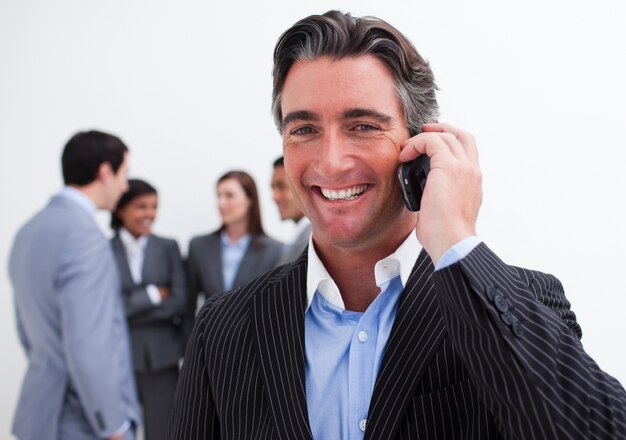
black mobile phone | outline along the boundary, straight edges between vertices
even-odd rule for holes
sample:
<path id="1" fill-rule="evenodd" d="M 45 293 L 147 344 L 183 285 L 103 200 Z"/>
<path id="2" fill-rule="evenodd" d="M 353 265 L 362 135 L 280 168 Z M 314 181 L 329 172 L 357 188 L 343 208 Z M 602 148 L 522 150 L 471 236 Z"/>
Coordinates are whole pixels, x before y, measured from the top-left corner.
<path id="1" fill-rule="evenodd" d="M 426 154 L 422 154 L 411 162 L 407 162 L 401 165 L 398 170 L 398 175 L 405 203 L 408 209 L 416 212 L 420 210 L 421 200 L 426 183 L 427 177 L 430 170 L 430 159 Z"/>

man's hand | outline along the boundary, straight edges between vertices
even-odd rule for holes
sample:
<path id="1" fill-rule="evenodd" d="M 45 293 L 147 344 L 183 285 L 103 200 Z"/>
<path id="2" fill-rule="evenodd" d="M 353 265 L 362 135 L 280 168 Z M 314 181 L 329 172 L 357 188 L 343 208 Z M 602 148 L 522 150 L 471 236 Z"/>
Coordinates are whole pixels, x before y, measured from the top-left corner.
<path id="1" fill-rule="evenodd" d="M 478 161 L 478 154 L 474 138 L 471 134 L 447 124 L 433 123 L 422 126 L 423 132 L 407 140 L 401 147 L 400 160 L 406 162 L 414 159 L 420 154 L 427 154 L 430 158 L 430 170 L 421 203 L 416 229 L 418 239 L 435 264 L 448 249 L 465 238 L 476 234 L 475 226 L 482 199 L 482 177 Z"/>

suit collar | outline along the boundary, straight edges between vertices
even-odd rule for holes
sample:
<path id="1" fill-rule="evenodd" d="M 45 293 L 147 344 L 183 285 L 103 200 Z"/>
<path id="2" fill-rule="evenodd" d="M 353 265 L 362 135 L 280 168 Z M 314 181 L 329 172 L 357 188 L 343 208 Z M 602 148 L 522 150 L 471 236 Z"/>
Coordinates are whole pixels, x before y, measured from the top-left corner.
<path id="1" fill-rule="evenodd" d="M 65 186 L 57 193 L 57 197 L 69 200 L 76 204 L 86 211 L 91 217 L 95 217 L 96 212 L 97 208 L 94 202 L 87 196 L 83 192 L 73 187 L 69 186 Z"/>
<path id="2" fill-rule="evenodd" d="M 258 351 L 261 376 L 266 386 L 267 396 L 280 438 L 311 438 L 307 407 L 304 371 L 304 318 L 306 303 L 307 252 L 303 252 L 297 260 L 280 271 L 262 294 L 256 296 L 254 301 L 253 322 L 256 347 Z M 445 335 L 446 331 L 431 279 L 434 269 L 429 256 L 422 249 L 404 289 L 375 385 L 370 405 L 366 438 L 393 438 L 413 394 Z"/>
<path id="3" fill-rule="evenodd" d="M 207 255 L 200 259 L 201 264 L 206 266 L 210 274 L 210 279 L 214 280 L 217 287 L 216 291 L 224 291 L 224 280 L 222 267 L 221 250 L 221 244 L 220 231 L 217 231 L 207 236 L 207 244 L 206 249 Z M 205 292 L 206 296 L 214 292 Z"/>
<path id="4" fill-rule="evenodd" d="M 393 253 L 377 262 L 374 268 L 376 283 L 379 287 L 400 274 L 402 286 L 406 286 L 422 248 L 417 239 L 415 232 L 411 232 Z M 344 303 L 336 284 L 327 271 L 316 252 L 312 237 L 309 238 L 307 280 L 307 309 L 312 303 L 314 294 L 318 291 L 328 302 L 341 309 L 345 309 Z"/>
<path id="5" fill-rule="evenodd" d="M 143 235 L 137 238 L 135 238 L 125 227 L 120 227 L 118 234 L 119 238 L 125 247 L 130 247 L 135 249 L 138 251 L 145 252 L 146 247 L 148 240 L 149 235 Z"/>
<path id="6" fill-rule="evenodd" d="M 112 240 L 112 245 L 114 253 L 118 262 L 122 262 L 124 264 L 118 264 L 119 271 L 122 282 L 124 286 L 132 286 L 135 284 L 132 275 L 130 271 L 130 265 L 128 261 L 124 247 L 119 235 L 116 235 Z"/>
<path id="7" fill-rule="evenodd" d="M 147 239 L 145 244 L 144 253 L 144 258 L 142 270 L 142 280 L 147 280 L 152 278 L 148 276 L 147 272 L 151 270 L 151 268 L 159 267 L 158 262 L 159 255 L 157 249 L 163 244 L 155 239 L 154 235 L 150 234 L 146 236 Z"/>
<path id="8" fill-rule="evenodd" d="M 308 416 L 304 370 L 304 314 L 305 310 L 307 265 L 306 252 L 299 259 L 284 268 L 274 280 L 270 282 L 265 291 L 255 297 L 253 315 L 253 321 L 255 340 L 260 366 L 260 373 L 264 383 L 270 410 L 274 418 L 278 439 L 312 439 Z"/>
<path id="9" fill-rule="evenodd" d="M 263 263 L 262 259 L 265 258 L 263 251 L 259 249 L 259 245 L 258 240 L 262 239 L 262 234 L 256 237 L 256 241 L 250 241 L 246 251 L 245 252 L 235 275 L 233 286 L 235 288 L 244 284 L 251 279 L 251 274 L 258 273 L 258 266 Z"/>
<path id="10" fill-rule="evenodd" d="M 431 279 L 434 269 L 430 257 L 422 250 L 410 276 L 401 298 L 398 310 L 378 374 L 371 401 L 365 439 L 395 438 L 401 420 L 416 388 L 444 337 L 446 329 L 434 290 L 434 285 Z"/>

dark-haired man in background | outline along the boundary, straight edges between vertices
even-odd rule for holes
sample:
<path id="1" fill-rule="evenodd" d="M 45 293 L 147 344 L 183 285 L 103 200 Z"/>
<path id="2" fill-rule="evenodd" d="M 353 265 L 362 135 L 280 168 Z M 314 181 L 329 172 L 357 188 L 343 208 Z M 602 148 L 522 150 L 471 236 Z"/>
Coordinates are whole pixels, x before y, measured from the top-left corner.
<path id="1" fill-rule="evenodd" d="M 140 418 L 131 363 L 127 326 L 121 299 L 121 285 L 110 245 L 96 223 L 94 216 L 97 209 L 113 210 L 120 196 L 127 190 L 128 149 L 119 138 L 102 132 L 91 131 L 78 133 L 67 142 L 62 155 L 62 167 L 65 186 L 47 205 L 21 228 L 16 237 L 10 254 L 9 271 L 15 294 L 15 304 L 19 337 L 28 357 L 28 367 L 21 391 L 12 430 L 19 439 L 134 439 L 134 429 Z"/>
<path id="2" fill-rule="evenodd" d="M 304 215 L 296 200 L 287 178 L 284 166 L 284 159 L 282 156 L 275 160 L 273 166 L 273 173 L 271 183 L 271 187 L 273 195 L 273 199 L 277 206 L 282 220 L 292 220 L 295 224 L 295 230 L 292 238 L 285 243 L 282 255 L 277 264 L 279 266 L 294 261 L 303 251 L 308 244 L 311 232 L 311 226 L 310 222 Z"/>
<path id="3" fill-rule="evenodd" d="M 620 383 L 601 370 L 580 345 L 581 329 L 556 277 L 506 265 L 476 236 L 475 227 L 482 196 L 481 174 L 474 136 L 449 124 L 436 123 L 438 111 L 432 70 L 404 35 L 384 21 L 331 12 L 302 19 L 281 36 L 274 51 L 274 118 L 282 135 L 286 174 L 304 213 L 312 223 L 312 243 L 307 256 L 256 279 L 233 294 L 215 297 L 200 310 L 188 348 L 170 428 L 172 438 L 339 439 L 607 439 L 626 438 L 626 393 Z M 429 155 L 431 167 L 418 215 L 405 209 L 396 173 L 399 165 L 422 154 Z"/>

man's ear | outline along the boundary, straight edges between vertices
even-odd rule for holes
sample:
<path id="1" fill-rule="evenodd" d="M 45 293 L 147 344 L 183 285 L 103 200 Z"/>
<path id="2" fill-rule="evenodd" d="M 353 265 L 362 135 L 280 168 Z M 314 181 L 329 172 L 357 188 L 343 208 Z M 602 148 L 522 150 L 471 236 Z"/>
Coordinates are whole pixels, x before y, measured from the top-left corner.
<path id="1" fill-rule="evenodd" d="M 114 174 L 111 164 L 108 162 L 104 162 L 99 165 L 97 176 L 97 180 L 101 181 L 103 183 L 107 183 L 108 181 Z"/>

